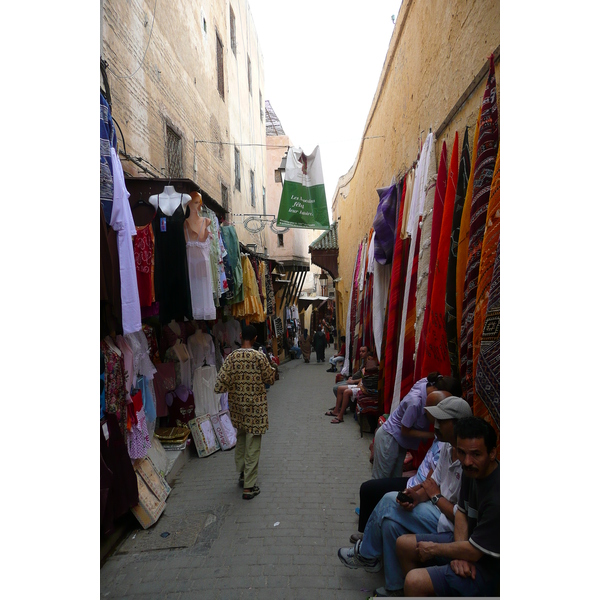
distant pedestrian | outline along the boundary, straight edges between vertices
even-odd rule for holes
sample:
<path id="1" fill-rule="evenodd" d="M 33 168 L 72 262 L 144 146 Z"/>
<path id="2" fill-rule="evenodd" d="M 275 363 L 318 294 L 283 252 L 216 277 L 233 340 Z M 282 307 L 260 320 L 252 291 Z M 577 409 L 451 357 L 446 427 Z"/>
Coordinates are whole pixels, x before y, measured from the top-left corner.
<path id="1" fill-rule="evenodd" d="M 313 337 L 313 346 L 314 346 L 317 358 L 317 362 L 325 362 L 325 348 L 327 343 L 325 334 L 321 325 L 319 325 L 317 331 Z"/>
<path id="2" fill-rule="evenodd" d="M 312 343 L 310 338 L 308 334 L 308 330 L 304 329 L 302 337 L 300 342 L 300 346 L 301 350 L 305 363 L 309 363 L 312 349 Z"/>
<path id="3" fill-rule="evenodd" d="M 252 499 L 261 492 L 256 484 L 262 437 L 268 429 L 268 409 L 265 385 L 273 385 L 276 371 L 272 368 L 266 355 L 261 351 L 252 348 L 257 338 L 256 328 L 251 325 L 243 328 L 241 348 L 232 352 L 226 359 L 218 374 L 214 390 L 216 394 L 227 392 L 232 424 L 237 429 L 237 442 L 235 450 L 235 463 L 239 478 L 239 483 L 243 488 L 243 499 Z"/>

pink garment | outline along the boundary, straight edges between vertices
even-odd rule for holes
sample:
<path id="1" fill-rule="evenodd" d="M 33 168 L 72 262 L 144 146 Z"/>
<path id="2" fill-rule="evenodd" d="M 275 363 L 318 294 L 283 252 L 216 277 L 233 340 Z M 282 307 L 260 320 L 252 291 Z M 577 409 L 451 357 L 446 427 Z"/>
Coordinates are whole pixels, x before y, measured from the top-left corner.
<path id="1" fill-rule="evenodd" d="M 175 363 L 158 363 L 155 365 L 157 370 L 152 381 L 155 389 L 156 405 L 156 411 L 157 417 L 164 417 L 169 415 L 169 413 L 165 398 L 167 393 L 174 390 L 177 386 L 176 379 Z"/>
<path id="2" fill-rule="evenodd" d="M 129 456 L 132 460 L 137 459 L 144 458 L 147 454 L 151 446 L 150 436 L 147 427 L 146 419 L 143 407 L 142 393 L 139 390 L 132 400 L 137 422 L 132 424 L 131 429 L 127 435 L 127 444 Z"/>
<path id="3" fill-rule="evenodd" d="M 132 333 L 141 330 L 141 318 L 140 303 L 138 291 L 136 267 L 132 239 L 137 233 L 129 201 L 129 193 L 126 189 L 122 166 L 114 148 L 111 147 L 111 159 L 113 172 L 114 188 L 113 205 L 110 225 L 117 234 L 121 289 L 122 323 L 124 334 Z"/>

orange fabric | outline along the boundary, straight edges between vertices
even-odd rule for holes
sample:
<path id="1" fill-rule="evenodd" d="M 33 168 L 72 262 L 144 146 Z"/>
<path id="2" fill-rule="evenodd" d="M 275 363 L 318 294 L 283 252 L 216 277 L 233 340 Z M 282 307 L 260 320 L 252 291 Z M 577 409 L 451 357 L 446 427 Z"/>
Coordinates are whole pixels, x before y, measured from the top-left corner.
<path id="1" fill-rule="evenodd" d="M 476 374 L 477 363 L 481 346 L 481 339 L 486 316 L 489 296 L 489 289 L 492 277 L 500 232 L 500 155 L 499 147 L 491 185 L 486 224 L 482 247 L 478 280 L 476 305 L 474 315 L 473 344 L 473 373 Z M 484 417 L 488 412 L 485 406 L 478 397 L 474 388 L 473 415 Z"/>
<path id="2" fill-rule="evenodd" d="M 419 379 L 434 371 L 438 371 L 443 375 L 449 375 L 451 371 L 450 359 L 448 351 L 445 318 L 446 296 L 446 285 L 455 197 L 458 177 L 459 136 L 456 130 L 447 182 L 435 269 L 431 299 L 430 317 L 428 326 L 425 351 L 421 373 L 416 375 L 415 379 Z"/>
<path id="3" fill-rule="evenodd" d="M 479 136 L 481 113 L 481 107 L 480 109 L 474 136 L 471 170 L 461 219 L 460 233 L 457 251 L 456 280 L 456 320 L 458 329 L 459 351 L 460 353 L 460 325 L 462 321 L 462 309 L 464 297 L 464 286 L 468 256 L 471 205 L 473 196 L 474 173 L 476 160 L 475 159 Z"/>

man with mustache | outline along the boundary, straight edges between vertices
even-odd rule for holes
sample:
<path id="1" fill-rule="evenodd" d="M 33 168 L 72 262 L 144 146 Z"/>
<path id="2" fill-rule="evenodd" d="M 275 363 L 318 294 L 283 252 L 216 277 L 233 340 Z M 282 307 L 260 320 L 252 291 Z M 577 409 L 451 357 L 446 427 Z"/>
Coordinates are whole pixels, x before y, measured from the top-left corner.
<path id="1" fill-rule="evenodd" d="M 404 535 L 397 539 L 396 550 L 402 569 L 405 574 L 404 594 L 411 597 L 430 596 L 500 596 L 500 470 L 496 455 L 497 436 L 495 430 L 483 419 L 472 417 L 459 420 L 455 428 L 458 455 L 463 471 L 453 533 Z"/>

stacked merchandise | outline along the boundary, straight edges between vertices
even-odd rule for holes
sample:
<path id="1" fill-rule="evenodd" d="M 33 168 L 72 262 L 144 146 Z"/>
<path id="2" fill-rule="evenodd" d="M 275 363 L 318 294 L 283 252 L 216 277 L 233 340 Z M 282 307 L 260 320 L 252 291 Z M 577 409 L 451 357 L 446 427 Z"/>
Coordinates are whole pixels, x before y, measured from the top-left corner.
<path id="1" fill-rule="evenodd" d="M 415 165 L 395 184 L 379 192 L 380 201 L 372 228 L 358 246 L 346 323 L 346 358 L 343 373 L 347 375 L 353 365 L 358 367 L 358 350 L 363 344 L 376 349 L 380 364 L 378 387 L 383 399 L 383 413 L 391 413 L 414 383 L 434 370 L 460 378 L 464 398 L 472 405 L 474 414 L 486 418 L 499 434 L 499 271 L 499 132 L 494 60 L 490 56 L 489 75 L 473 140 L 473 156 L 469 156 L 469 135 L 465 130 L 462 146 L 456 131 L 449 167 L 446 162 L 446 145 L 444 141 L 437 171 L 434 157 L 435 139 L 431 133 L 427 136 Z"/>

